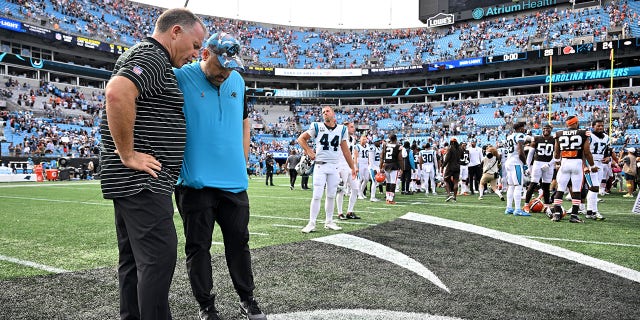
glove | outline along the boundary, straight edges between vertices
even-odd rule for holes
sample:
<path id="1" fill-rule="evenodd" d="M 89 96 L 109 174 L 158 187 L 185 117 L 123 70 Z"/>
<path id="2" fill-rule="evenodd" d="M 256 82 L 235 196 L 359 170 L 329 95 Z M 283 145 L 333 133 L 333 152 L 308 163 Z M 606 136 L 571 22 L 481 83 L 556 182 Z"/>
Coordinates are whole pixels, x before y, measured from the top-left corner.
<path id="1" fill-rule="evenodd" d="M 542 165 L 541 168 L 544 172 L 545 171 L 549 169 L 549 165 L 550 164 L 546 163 Z"/>

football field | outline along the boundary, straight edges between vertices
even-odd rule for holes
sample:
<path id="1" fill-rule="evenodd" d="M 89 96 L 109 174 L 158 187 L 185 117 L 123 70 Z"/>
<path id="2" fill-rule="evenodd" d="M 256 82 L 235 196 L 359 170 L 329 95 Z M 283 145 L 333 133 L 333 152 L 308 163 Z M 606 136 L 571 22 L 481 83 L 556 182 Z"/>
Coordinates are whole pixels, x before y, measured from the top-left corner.
<path id="1" fill-rule="evenodd" d="M 606 221 L 587 220 L 584 224 L 553 223 L 543 213 L 523 218 L 504 214 L 504 204 L 493 194 L 481 200 L 471 196 L 459 196 L 457 203 L 446 203 L 444 195 L 398 195 L 396 205 L 358 200 L 355 211 L 363 219 L 336 221 L 344 229 L 339 232 L 323 230 L 322 226 L 323 208 L 316 233 L 304 234 L 299 231 L 308 221 L 311 191 L 298 189 L 289 190 L 287 176 L 275 176 L 276 187 L 268 187 L 260 177 L 250 180 L 251 219 L 250 228 L 257 298 L 271 319 L 425 319 L 433 315 L 437 319 L 640 319 L 637 303 L 640 299 L 640 215 L 630 214 L 634 199 L 621 198 L 621 194 L 606 195 L 598 206 Z M 98 181 L 77 181 L 21 184 L 0 184 L 0 319 L 20 319 L 43 315 L 58 319 L 117 319 L 117 252 L 112 203 L 102 198 Z M 179 242 L 179 256 L 171 296 L 172 310 L 176 319 L 195 318 L 197 312 L 184 269 L 182 224 L 176 210 L 175 220 Z M 224 262 L 222 239 L 216 229 L 213 240 L 215 285 L 219 293 L 217 305 L 225 319 L 238 319 L 237 303 Z"/>

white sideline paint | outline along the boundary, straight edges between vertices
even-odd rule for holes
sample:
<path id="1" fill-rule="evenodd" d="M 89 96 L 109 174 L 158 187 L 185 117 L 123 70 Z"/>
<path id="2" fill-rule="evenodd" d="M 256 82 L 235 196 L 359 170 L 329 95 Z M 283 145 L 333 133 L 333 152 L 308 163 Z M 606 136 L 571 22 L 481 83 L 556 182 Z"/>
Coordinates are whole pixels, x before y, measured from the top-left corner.
<path id="1" fill-rule="evenodd" d="M 333 320 L 337 319 L 344 320 L 370 320 L 391 319 L 414 320 L 460 320 L 463 318 L 458 318 L 445 316 L 417 313 L 404 312 L 385 310 L 350 309 L 336 309 L 334 310 L 322 310 L 304 311 L 282 314 L 269 314 L 269 319 L 274 320 Z"/>
<path id="2" fill-rule="evenodd" d="M 63 269 L 53 267 L 44 265 L 29 261 L 19 259 L 5 256 L 4 255 L 0 255 L 0 260 L 9 262 L 33 268 L 42 270 L 53 273 L 65 273 L 70 272 L 70 271 Z"/>
<path id="3" fill-rule="evenodd" d="M 559 247 L 543 243 L 520 236 L 456 221 L 410 212 L 400 217 L 402 219 L 441 226 L 468 232 L 474 233 L 528 248 L 576 262 L 640 283 L 640 272 L 609 262 L 605 261 Z"/>
<path id="4" fill-rule="evenodd" d="M 276 227 L 293 228 L 300 229 L 304 227 L 305 226 L 291 225 L 276 224 L 272 224 L 272 226 Z"/>
<path id="5" fill-rule="evenodd" d="M 26 184 L 12 184 L 0 185 L 0 188 L 6 188 L 27 187 L 37 187 L 39 188 L 44 187 L 48 187 L 65 186 L 65 187 L 77 185 L 96 185 L 100 183 L 99 181 L 87 181 L 85 182 L 59 182 L 55 183 L 53 182 L 49 182 L 33 184 L 34 183 Z"/>
<path id="6" fill-rule="evenodd" d="M 521 236 L 523 237 L 531 239 L 547 240 L 554 241 L 574 242 L 577 243 L 593 244 L 602 245 L 620 246 L 625 247 L 635 247 L 640 248 L 640 245 L 630 244 L 619 243 L 601 242 L 595 241 L 575 240 L 571 239 L 555 238 L 540 237 L 534 236 Z"/>
<path id="7" fill-rule="evenodd" d="M 390 262 L 407 269 L 423 277 L 442 289 L 449 293 L 451 292 L 446 286 L 435 274 L 418 262 L 404 254 L 396 250 L 375 242 L 348 234 L 337 234 L 329 236 L 312 239 L 312 240 L 362 252 Z"/>
<path id="8" fill-rule="evenodd" d="M 8 196 L 0 195 L 0 198 L 13 199 L 25 200 L 42 201 L 50 202 L 67 203 L 83 204 L 88 205 L 110 206 L 114 205 L 110 202 L 103 202 L 105 203 L 93 202 L 80 201 L 64 200 L 57 199 L 39 198 L 23 197 L 13 196 Z"/>

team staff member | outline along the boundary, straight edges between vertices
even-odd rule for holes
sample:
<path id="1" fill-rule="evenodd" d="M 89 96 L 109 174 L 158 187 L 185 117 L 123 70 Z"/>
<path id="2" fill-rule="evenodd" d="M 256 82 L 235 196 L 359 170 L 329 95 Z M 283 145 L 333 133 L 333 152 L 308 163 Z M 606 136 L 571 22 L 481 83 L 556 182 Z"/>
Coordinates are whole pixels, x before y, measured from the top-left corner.
<path id="1" fill-rule="evenodd" d="M 171 319 L 168 298 L 170 285 L 175 267 L 177 251 L 177 237 L 173 219 L 173 209 L 172 194 L 181 166 L 186 133 L 182 111 L 183 97 L 171 67 L 181 67 L 196 57 L 206 34 L 204 25 L 198 17 L 186 9 L 170 9 L 161 14 L 156 22 L 153 35 L 143 40 L 122 54 L 116 63 L 112 76 L 105 89 L 106 109 L 102 120 L 101 185 L 104 198 L 113 199 L 119 258 L 118 270 L 121 319 Z"/>
<path id="2" fill-rule="evenodd" d="M 470 141 L 470 147 L 466 148 L 469 156 L 468 173 L 468 183 L 471 195 L 474 195 L 474 191 L 479 191 L 479 181 L 481 180 L 483 173 L 483 167 L 482 163 L 483 157 L 483 153 L 482 148 L 478 147 L 476 138 L 472 138 Z"/>
<path id="3" fill-rule="evenodd" d="M 215 303 L 215 296 L 212 292 L 213 286 L 210 249 L 215 221 L 219 224 L 223 237 L 227 264 L 234 287 L 240 298 L 241 312 L 251 319 L 266 319 L 253 297 L 254 285 L 249 247 L 249 201 L 247 193 L 248 183 L 245 166 L 248 159 L 250 139 L 250 128 L 245 101 L 245 83 L 241 75 L 232 69 L 242 69 L 242 62 L 239 56 L 240 46 L 238 40 L 223 32 L 219 32 L 212 35 L 206 42 L 201 61 L 195 62 L 175 71 L 178 82 L 184 94 L 184 110 L 187 126 L 187 139 L 182 170 L 175 193 L 177 205 L 184 224 L 186 261 L 188 275 L 194 295 L 199 304 L 201 319 L 218 319 Z M 210 170 L 214 167 L 225 170 Z"/>

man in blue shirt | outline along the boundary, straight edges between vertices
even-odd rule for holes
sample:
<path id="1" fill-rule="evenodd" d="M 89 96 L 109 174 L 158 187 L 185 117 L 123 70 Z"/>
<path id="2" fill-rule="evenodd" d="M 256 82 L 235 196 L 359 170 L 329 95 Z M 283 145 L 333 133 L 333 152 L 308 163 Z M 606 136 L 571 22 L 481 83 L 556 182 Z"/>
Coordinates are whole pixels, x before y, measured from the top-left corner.
<path id="1" fill-rule="evenodd" d="M 193 293 L 200 306 L 200 319 L 219 319 L 215 304 L 215 295 L 212 291 L 213 286 L 210 251 L 214 222 L 218 223 L 223 234 L 226 260 L 235 290 L 240 298 L 241 312 L 249 319 L 266 319 L 253 297 L 254 284 L 248 243 L 249 201 L 247 193 L 248 181 L 246 166 L 249 151 L 250 129 L 245 100 L 245 81 L 235 69 L 243 69 L 239 41 L 222 31 L 212 35 L 206 42 L 202 55 L 202 60 L 174 70 L 179 85 L 184 94 L 184 113 L 186 121 L 187 137 L 182 168 L 175 194 L 178 208 L 183 221 L 186 240 L 185 248 L 187 270 Z"/>

